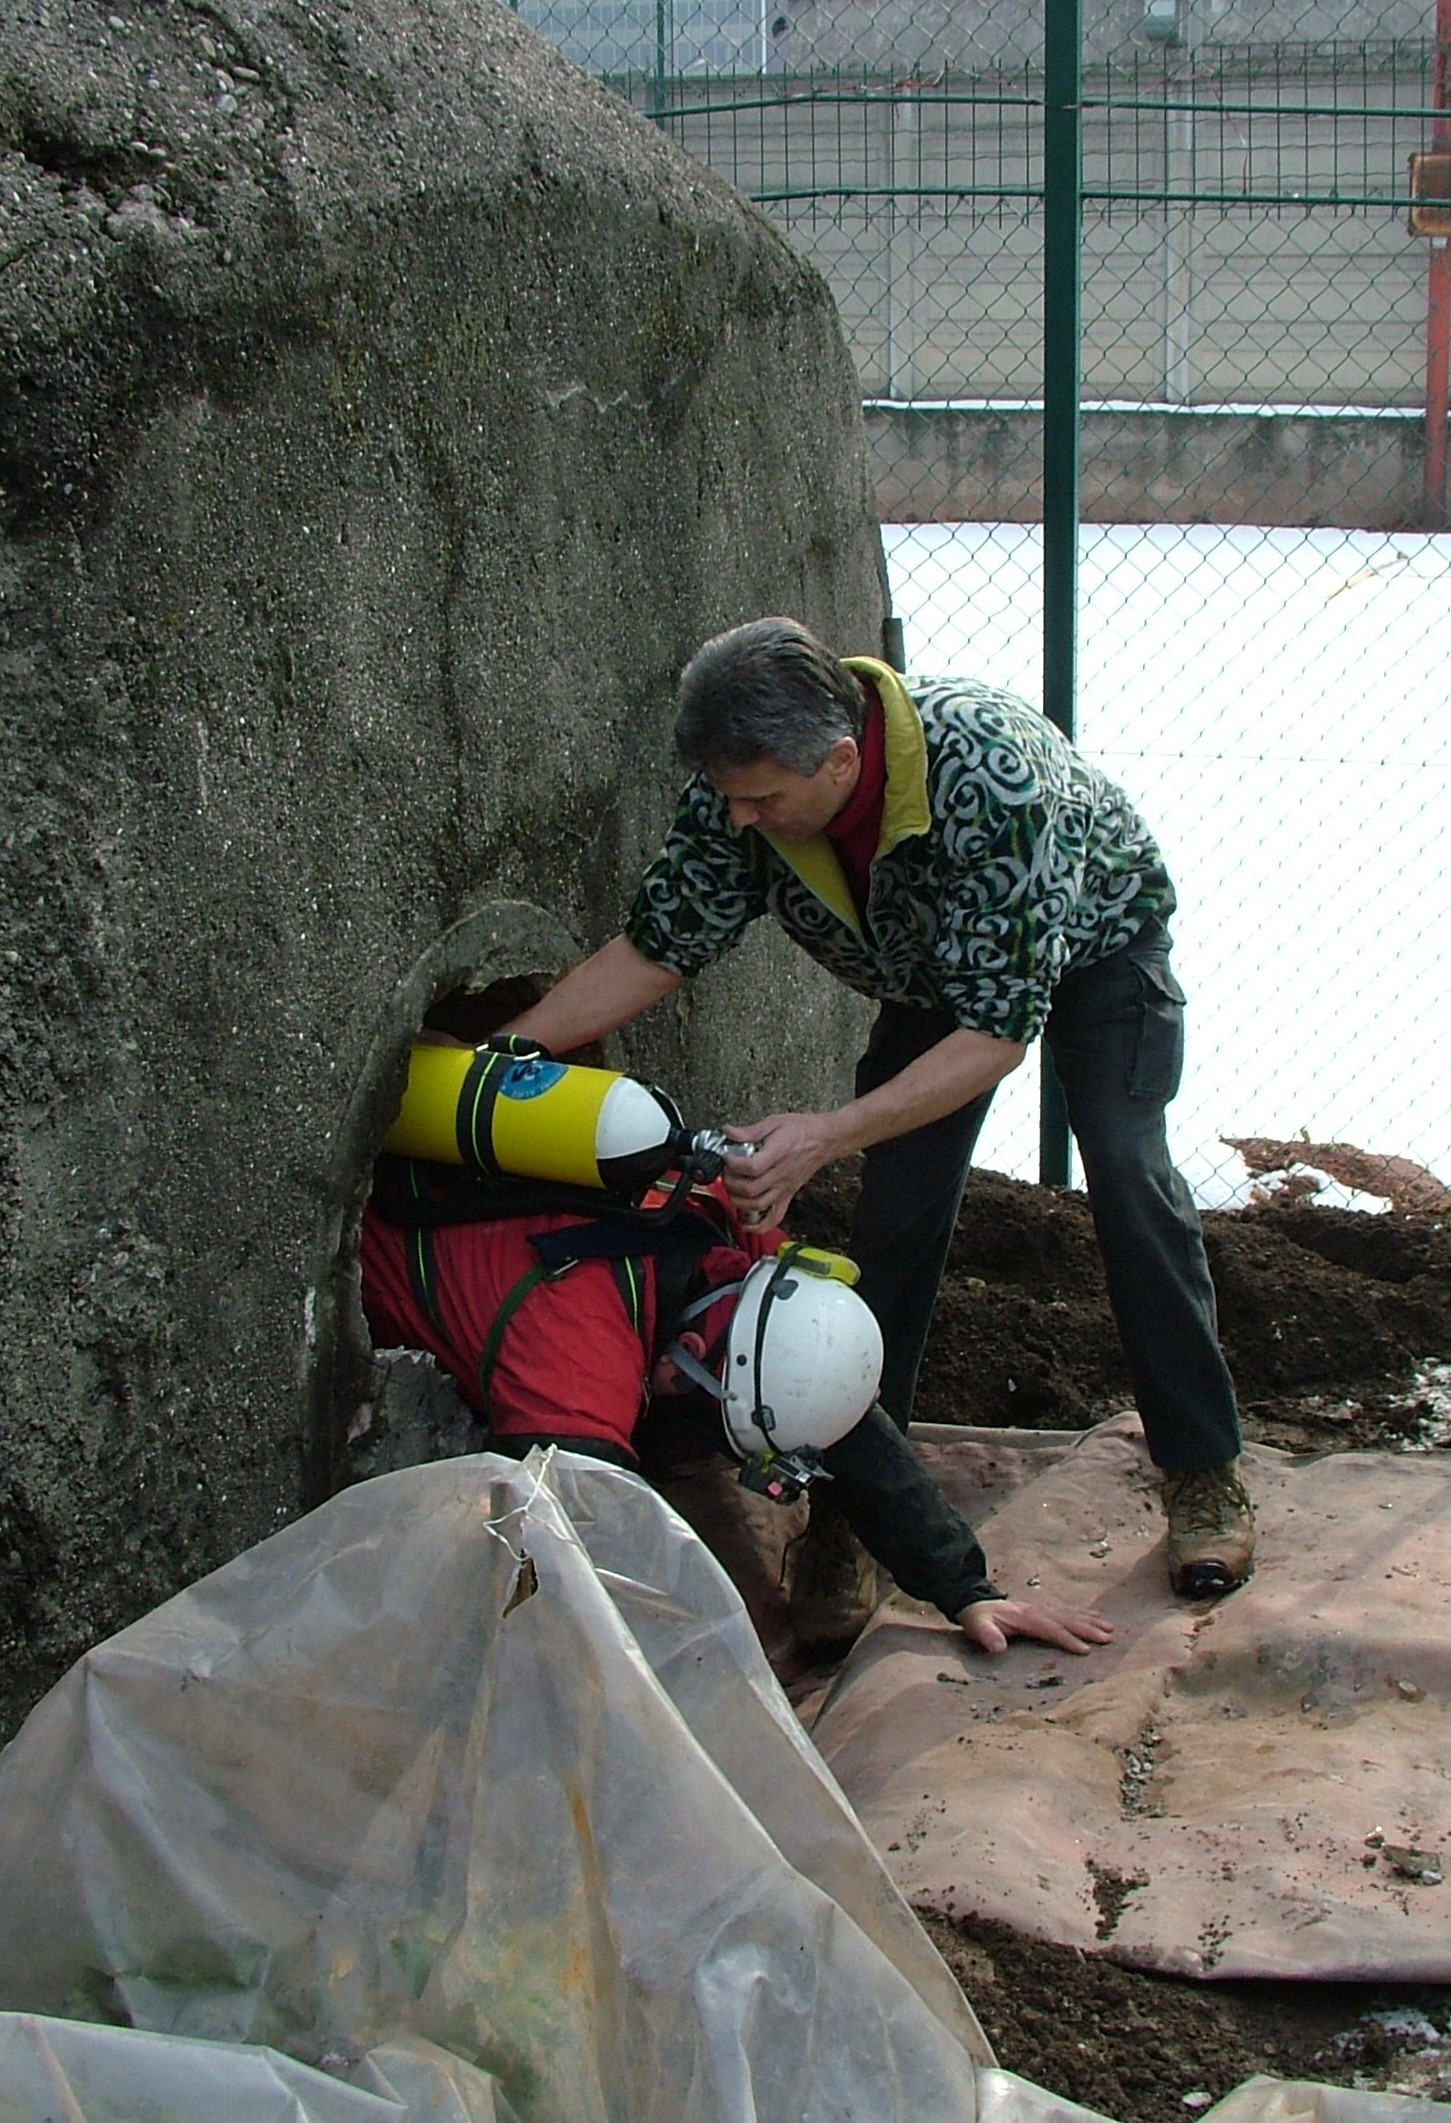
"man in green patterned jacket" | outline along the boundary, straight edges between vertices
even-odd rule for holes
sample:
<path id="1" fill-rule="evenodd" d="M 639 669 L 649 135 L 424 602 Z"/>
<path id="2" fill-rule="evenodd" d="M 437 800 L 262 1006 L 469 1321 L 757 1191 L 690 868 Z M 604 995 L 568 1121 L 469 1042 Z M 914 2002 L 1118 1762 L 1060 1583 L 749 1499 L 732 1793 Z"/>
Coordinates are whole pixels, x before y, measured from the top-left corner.
<path id="1" fill-rule="evenodd" d="M 1222 1595 L 1251 1572 L 1255 1519 L 1239 1474 L 1240 1433 L 1197 1212 L 1168 1152 L 1164 1115 L 1181 1076 L 1183 995 L 1170 969 L 1168 925 L 1176 895 L 1153 838 L 1123 792 L 1081 757 L 1045 717 L 1012 695 L 960 680 L 909 684 L 874 658 L 838 658 L 796 621 L 772 617 L 708 641 L 682 673 L 675 741 L 690 780 L 663 848 L 643 879 L 620 935 L 575 969 L 515 1026 L 562 1052 L 620 1026 L 732 948 L 752 921 L 768 913 L 817 961 L 880 1006 L 850 1101 L 830 1111 L 768 1114 L 726 1132 L 757 1147 L 726 1167 L 732 1195 L 745 1217 L 780 1223 L 795 1192 L 821 1167 L 853 1151 L 866 1153 L 850 1249 L 885 1338 L 881 1402 L 904 1429 L 971 1154 L 994 1090 L 1041 1033 L 1052 1052 L 1080 1152 L 1109 1290 L 1150 1452 L 1163 1478 L 1171 1585 L 1190 1598 Z"/>

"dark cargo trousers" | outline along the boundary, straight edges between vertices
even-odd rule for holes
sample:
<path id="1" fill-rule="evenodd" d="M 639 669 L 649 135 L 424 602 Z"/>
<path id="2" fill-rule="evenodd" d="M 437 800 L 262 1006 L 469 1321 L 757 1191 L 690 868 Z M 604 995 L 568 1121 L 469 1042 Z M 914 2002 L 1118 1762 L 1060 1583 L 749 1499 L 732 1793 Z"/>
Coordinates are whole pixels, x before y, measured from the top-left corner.
<path id="1" fill-rule="evenodd" d="M 1044 1034 L 1064 1090 L 1069 1122 L 1078 1145 L 1112 1307 L 1151 1456 L 1165 1472 L 1195 1469 L 1233 1459 L 1241 1449 L 1234 1389 L 1218 1342 L 1215 1300 L 1197 1210 L 1168 1153 L 1164 1111 L 1179 1087 L 1183 1048 L 1183 995 L 1170 969 L 1168 934 L 1158 925 L 1109 958 L 1066 975 L 1057 986 Z M 880 1402 L 904 1429 L 910 1417 L 917 1374 L 973 1150 L 991 1100 L 990 1092 L 955 1113 L 868 1151 L 849 1251 L 862 1267 L 860 1291 L 877 1315 L 886 1345 Z M 856 1074 L 858 1096 L 890 1079 L 956 1028 L 948 1014 L 884 1003 Z"/>

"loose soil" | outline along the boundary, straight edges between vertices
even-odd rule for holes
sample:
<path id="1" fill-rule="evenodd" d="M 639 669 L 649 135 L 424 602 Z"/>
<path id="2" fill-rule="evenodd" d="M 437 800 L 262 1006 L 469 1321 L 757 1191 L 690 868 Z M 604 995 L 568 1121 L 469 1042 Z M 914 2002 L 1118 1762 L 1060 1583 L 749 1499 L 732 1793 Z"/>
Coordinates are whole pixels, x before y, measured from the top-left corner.
<path id="1" fill-rule="evenodd" d="M 1451 1416 L 1451 1376 L 1435 1372 L 1451 1359 L 1451 1213 L 1364 1213 L 1291 1202 L 1204 1216 L 1205 1239 L 1219 1302 L 1221 1340 L 1237 1385 L 1246 1437 L 1297 1453 L 1421 1445 Z M 915 1415 L 922 1421 L 1061 1429 L 1086 1428 L 1129 1403 L 1128 1379 L 1108 1303 L 1086 1197 L 976 1171 L 969 1180 L 919 1384 Z M 846 1245 L 856 1176 L 845 1164 L 814 1181 L 793 1207 L 792 1227 L 823 1244 Z"/>
<path id="2" fill-rule="evenodd" d="M 923 1917 L 924 1925 L 956 1972 L 1005 2067 L 1123 2123 L 1182 2123 L 1255 2072 L 1451 2099 L 1451 1988 L 1277 1983 L 1188 1983 L 1020 1937 L 992 1923 Z M 1451 1213 L 1364 1214 L 1287 1201 L 1248 1211 L 1208 1213 L 1204 1232 L 1219 1299 L 1221 1338 L 1239 1391 L 1246 1437 L 1292 1452 L 1451 1449 Z M 970 1178 L 914 1410 L 921 1421 L 1083 1429 L 1127 1405 L 1128 1389 L 1085 1197 L 978 1172 Z M 823 1244 L 846 1244 L 856 1174 L 839 1166 L 797 1199 L 792 1227 Z"/>
<path id="3" fill-rule="evenodd" d="M 956 1924 L 925 1913 L 921 1921 L 965 1990 L 1002 2066 L 1121 2123 L 1182 2123 L 1255 2074 L 1451 2099 L 1451 1992 L 1431 1987 L 1245 1982 L 1196 1984 L 1130 1970 L 1102 1959 L 1022 1938 L 998 1924 L 970 1920 Z"/>

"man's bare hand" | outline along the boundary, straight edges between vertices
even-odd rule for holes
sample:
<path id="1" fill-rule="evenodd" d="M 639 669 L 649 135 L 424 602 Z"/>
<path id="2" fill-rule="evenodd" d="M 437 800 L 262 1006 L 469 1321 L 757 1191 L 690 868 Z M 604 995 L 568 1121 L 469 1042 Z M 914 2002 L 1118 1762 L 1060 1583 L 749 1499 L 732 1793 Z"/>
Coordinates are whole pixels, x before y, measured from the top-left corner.
<path id="1" fill-rule="evenodd" d="M 828 1130 L 829 1116 L 813 1113 L 772 1115 L 746 1126 L 727 1128 L 726 1136 L 755 1144 L 755 1154 L 748 1158 L 727 1159 L 724 1175 L 732 1201 L 745 1224 L 780 1225 L 796 1192 L 837 1154 Z"/>
<path id="2" fill-rule="evenodd" d="M 1035 1639 L 1079 1656 L 1114 1640 L 1114 1625 L 1098 1612 L 1021 1601 L 988 1599 L 973 1603 L 956 1616 L 957 1625 L 971 1644 L 990 1655 L 1001 1655 L 1012 1638 Z"/>

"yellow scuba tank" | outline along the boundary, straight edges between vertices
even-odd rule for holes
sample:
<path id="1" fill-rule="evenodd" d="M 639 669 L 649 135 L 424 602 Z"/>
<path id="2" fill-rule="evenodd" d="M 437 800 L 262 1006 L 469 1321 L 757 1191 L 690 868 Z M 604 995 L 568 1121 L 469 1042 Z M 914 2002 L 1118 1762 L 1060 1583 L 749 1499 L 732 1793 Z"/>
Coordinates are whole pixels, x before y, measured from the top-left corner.
<path id="1" fill-rule="evenodd" d="M 399 1112 L 382 1145 L 394 1154 L 475 1167 L 490 1175 L 508 1174 L 627 1194 L 651 1183 L 689 1152 L 693 1141 L 674 1102 L 662 1090 L 620 1072 L 555 1061 L 530 1043 L 503 1039 L 476 1049 L 416 1043 L 410 1048 L 409 1075 Z"/>

